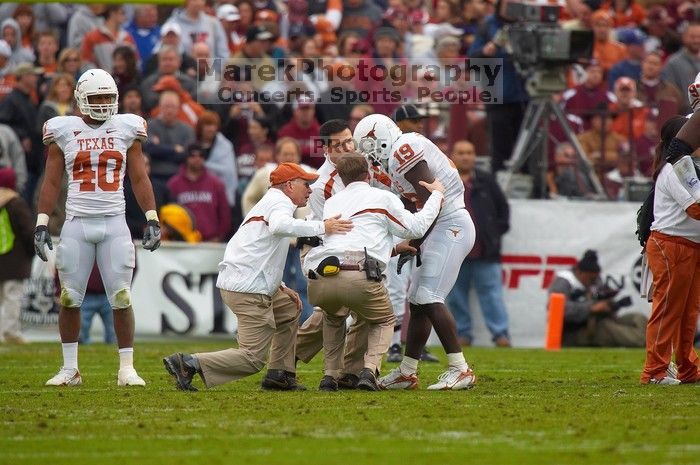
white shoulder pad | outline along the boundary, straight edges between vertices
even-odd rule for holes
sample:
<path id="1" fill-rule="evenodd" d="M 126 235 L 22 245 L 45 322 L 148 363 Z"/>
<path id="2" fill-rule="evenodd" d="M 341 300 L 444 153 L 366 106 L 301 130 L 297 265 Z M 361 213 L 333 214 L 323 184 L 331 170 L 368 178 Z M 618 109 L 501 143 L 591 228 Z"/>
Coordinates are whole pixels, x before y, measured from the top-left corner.
<path id="1" fill-rule="evenodd" d="M 403 175 L 424 158 L 425 147 L 427 139 L 422 135 L 415 133 L 403 133 L 392 146 L 392 152 L 389 157 L 389 171 L 394 173 Z"/>
<path id="2" fill-rule="evenodd" d="M 82 130 L 83 124 L 82 119 L 77 116 L 58 116 L 52 118 L 45 122 L 42 131 L 42 141 L 45 146 L 55 142 L 63 149 L 63 145 L 66 140 L 70 140 Z M 71 133 L 71 131 L 75 131 L 75 133 Z"/>
<path id="3" fill-rule="evenodd" d="M 134 114 L 119 114 L 112 116 L 116 121 L 117 125 L 124 130 L 126 135 L 142 142 L 147 140 L 147 122 L 141 117 Z"/>

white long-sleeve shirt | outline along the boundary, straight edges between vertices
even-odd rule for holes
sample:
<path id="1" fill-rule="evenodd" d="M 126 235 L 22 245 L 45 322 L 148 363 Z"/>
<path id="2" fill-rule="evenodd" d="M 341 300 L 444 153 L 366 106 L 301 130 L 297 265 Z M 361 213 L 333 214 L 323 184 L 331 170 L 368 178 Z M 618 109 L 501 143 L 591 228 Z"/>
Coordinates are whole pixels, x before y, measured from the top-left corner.
<path id="1" fill-rule="evenodd" d="M 322 221 L 305 221 L 293 217 L 296 207 L 289 198 L 279 189 L 271 188 L 251 210 L 236 233 L 227 244 L 223 260 L 219 265 L 219 273 L 216 287 L 234 292 L 273 295 L 281 285 L 283 272 L 289 246 L 289 237 L 313 236 L 323 234 L 325 229 Z"/>
<path id="2" fill-rule="evenodd" d="M 663 167 L 656 181 L 654 204 L 654 220 L 651 226 L 651 230 L 660 232 L 669 235 L 682 237 L 700 244 L 700 221 L 694 219 L 687 214 L 685 210 L 695 202 L 693 198 L 684 187 L 674 172 L 670 162 Z"/>
<path id="3" fill-rule="evenodd" d="M 400 199 L 394 194 L 388 191 L 372 187 L 366 182 L 354 182 L 325 201 L 322 217 L 327 218 L 340 214 L 342 219 L 350 219 L 353 223 L 353 229 L 345 235 L 334 235 L 325 237 L 322 245 L 314 248 L 308 253 L 302 267 L 306 275 L 310 269 L 315 270 L 323 259 L 329 256 L 337 256 L 342 262 L 345 252 L 360 252 L 366 248 L 368 255 L 380 261 L 382 269 L 386 268 L 394 244 L 393 235 L 406 239 L 421 238 L 439 214 L 443 197 L 442 193 L 434 191 L 421 211 L 414 214 L 405 209 Z"/>
<path id="4" fill-rule="evenodd" d="M 318 220 L 323 219 L 323 211 L 326 200 L 340 191 L 345 187 L 338 174 L 335 166 L 327 156 L 326 160 L 316 173 L 320 176 L 311 186 L 312 191 L 309 198 L 308 206 L 311 210 L 313 215 L 310 219 Z"/>

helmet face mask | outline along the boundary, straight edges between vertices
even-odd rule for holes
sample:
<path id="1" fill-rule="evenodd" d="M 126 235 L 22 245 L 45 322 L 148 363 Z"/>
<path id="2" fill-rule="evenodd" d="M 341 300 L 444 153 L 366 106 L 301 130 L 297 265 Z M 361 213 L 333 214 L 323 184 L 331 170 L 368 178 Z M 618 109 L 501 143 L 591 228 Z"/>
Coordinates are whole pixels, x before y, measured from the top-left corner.
<path id="1" fill-rule="evenodd" d="M 105 121 L 118 112 L 118 92 L 115 81 L 110 74 L 103 70 L 99 69 L 92 69 L 85 72 L 79 79 L 74 93 L 77 104 L 81 112 L 85 115 L 96 121 Z M 110 103 L 90 103 L 91 97 L 109 95 L 110 96 Z"/>
<path id="2" fill-rule="evenodd" d="M 369 137 L 365 137 L 357 141 L 358 149 L 373 166 L 380 166 L 386 171 L 388 167 L 388 158 L 382 157 L 380 145 L 377 139 Z"/>
<path id="3" fill-rule="evenodd" d="M 374 114 L 366 117 L 361 120 L 356 127 L 353 135 L 359 152 L 363 154 L 373 166 L 380 166 L 385 172 L 388 171 L 388 162 L 392 146 L 402 133 L 401 131 L 392 120 L 384 115 Z"/>

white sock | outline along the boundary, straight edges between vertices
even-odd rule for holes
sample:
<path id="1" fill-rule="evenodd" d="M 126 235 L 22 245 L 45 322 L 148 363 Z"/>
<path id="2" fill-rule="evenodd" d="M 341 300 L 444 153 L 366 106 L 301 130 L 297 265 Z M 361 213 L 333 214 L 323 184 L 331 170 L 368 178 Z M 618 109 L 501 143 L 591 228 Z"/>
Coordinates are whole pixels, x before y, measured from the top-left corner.
<path id="1" fill-rule="evenodd" d="M 404 355 L 401 363 L 399 369 L 403 375 L 409 375 L 416 374 L 418 365 L 418 360 Z"/>
<path id="2" fill-rule="evenodd" d="M 63 361 L 63 367 L 69 369 L 78 369 L 78 341 L 73 343 L 62 343 Z"/>
<path id="3" fill-rule="evenodd" d="M 448 361 L 448 365 L 451 367 L 456 368 L 462 371 L 466 371 L 469 367 L 462 352 L 456 353 L 448 353 L 447 355 Z"/>
<path id="4" fill-rule="evenodd" d="M 401 343 L 401 330 L 397 330 L 399 331 L 394 331 L 392 338 L 392 345 L 398 344 L 399 346 Z"/>
<path id="5" fill-rule="evenodd" d="M 118 350 L 119 354 L 120 364 L 120 369 L 129 368 L 133 368 L 133 347 L 127 348 L 121 348 Z"/>

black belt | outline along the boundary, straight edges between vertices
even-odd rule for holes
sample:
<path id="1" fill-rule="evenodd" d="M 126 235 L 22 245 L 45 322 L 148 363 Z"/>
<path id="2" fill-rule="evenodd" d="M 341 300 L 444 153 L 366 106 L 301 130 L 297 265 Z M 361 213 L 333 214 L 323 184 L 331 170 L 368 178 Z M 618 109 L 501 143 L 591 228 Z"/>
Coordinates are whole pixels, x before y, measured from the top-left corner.
<path id="1" fill-rule="evenodd" d="M 341 264 L 339 268 L 343 271 L 361 271 L 362 269 L 359 264 Z M 320 274 L 313 270 L 309 270 L 307 275 L 309 279 L 315 280 L 318 279 L 318 275 Z"/>

